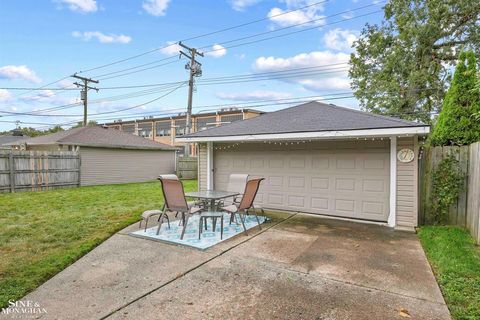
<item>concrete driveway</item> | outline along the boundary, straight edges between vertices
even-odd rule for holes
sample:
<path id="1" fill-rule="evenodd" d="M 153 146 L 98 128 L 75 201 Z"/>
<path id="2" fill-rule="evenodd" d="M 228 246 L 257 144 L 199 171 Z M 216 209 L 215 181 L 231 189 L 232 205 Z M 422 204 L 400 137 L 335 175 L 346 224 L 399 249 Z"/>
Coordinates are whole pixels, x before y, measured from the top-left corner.
<path id="1" fill-rule="evenodd" d="M 272 220 L 264 225 L 263 230 L 236 237 L 204 251 L 131 237 L 128 232 L 137 228 L 132 226 L 115 235 L 71 266 L 60 273 L 23 299 L 37 301 L 49 313 L 37 317 L 43 319 L 407 319 L 450 319 L 449 313 L 420 244 L 415 234 L 391 230 L 385 227 L 326 219 L 302 214 L 270 213 Z"/>

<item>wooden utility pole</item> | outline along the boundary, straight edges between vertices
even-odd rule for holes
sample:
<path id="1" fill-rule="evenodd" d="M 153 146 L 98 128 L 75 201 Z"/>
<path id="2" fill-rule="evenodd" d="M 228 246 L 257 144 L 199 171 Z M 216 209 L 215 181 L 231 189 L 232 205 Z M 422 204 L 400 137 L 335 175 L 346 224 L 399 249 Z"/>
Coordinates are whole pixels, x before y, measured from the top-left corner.
<path id="1" fill-rule="evenodd" d="M 94 80 L 90 78 L 87 78 L 79 76 L 75 73 L 72 77 L 76 78 L 84 82 L 82 83 L 75 82 L 74 84 L 78 87 L 82 88 L 81 93 L 81 99 L 83 102 L 84 107 L 84 111 L 83 126 L 87 126 L 88 122 L 87 123 L 88 103 L 88 90 L 92 89 L 97 91 L 98 93 L 99 89 L 98 88 L 92 87 L 91 87 L 87 84 L 91 82 L 99 84 L 99 80 Z"/>
<path id="2" fill-rule="evenodd" d="M 189 72 L 189 86 L 188 101 L 186 119 L 186 134 L 190 134 L 192 125 L 191 124 L 192 105 L 194 86 L 194 78 L 202 76 L 202 70 L 201 68 L 202 64 L 195 59 L 197 54 L 202 57 L 205 55 L 202 53 L 198 52 L 196 48 L 191 48 L 185 45 L 181 42 L 178 44 L 183 48 L 189 52 L 187 53 L 180 51 L 180 56 L 184 56 L 191 60 L 189 62 L 185 67 Z M 187 143 L 185 153 L 188 156 L 190 156 L 190 144 Z"/>

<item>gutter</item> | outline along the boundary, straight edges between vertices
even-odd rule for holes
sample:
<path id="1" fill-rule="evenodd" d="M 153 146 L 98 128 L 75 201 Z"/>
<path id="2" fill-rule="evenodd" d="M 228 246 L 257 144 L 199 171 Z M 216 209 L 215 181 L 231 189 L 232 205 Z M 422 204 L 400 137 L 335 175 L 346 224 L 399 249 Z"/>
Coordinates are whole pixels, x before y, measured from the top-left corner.
<path id="1" fill-rule="evenodd" d="M 191 143 L 196 142 L 220 142 L 245 141 L 285 140 L 312 139 L 329 139 L 354 138 L 382 137 L 395 136 L 422 135 L 427 135 L 430 131 L 430 126 L 415 126 L 413 127 L 385 128 L 369 129 L 336 130 L 325 131 L 305 132 L 282 133 L 268 134 L 234 135 L 219 136 L 181 137 L 176 139 L 177 142 Z"/>

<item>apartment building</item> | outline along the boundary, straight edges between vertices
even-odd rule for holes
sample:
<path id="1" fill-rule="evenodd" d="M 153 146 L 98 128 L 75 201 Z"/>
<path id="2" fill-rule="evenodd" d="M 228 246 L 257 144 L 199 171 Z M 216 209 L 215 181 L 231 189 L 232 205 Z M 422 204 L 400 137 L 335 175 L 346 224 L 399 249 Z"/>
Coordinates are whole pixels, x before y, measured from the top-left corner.
<path id="1" fill-rule="evenodd" d="M 183 156 L 185 153 L 185 144 L 176 142 L 176 138 L 185 135 L 186 131 L 186 113 L 181 113 L 175 116 L 163 117 L 151 117 L 128 121 L 116 120 L 116 121 L 104 124 L 105 126 L 140 136 L 154 141 L 179 147 L 179 155 Z M 205 130 L 209 128 L 254 117 L 263 114 L 263 112 L 250 109 L 228 108 L 223 108 L 215 112 L 192 114 L 192 132 L 196 132 Z M 197 156 L 197 148 L 191 148 L 191 152 L 190 156 Z"/>

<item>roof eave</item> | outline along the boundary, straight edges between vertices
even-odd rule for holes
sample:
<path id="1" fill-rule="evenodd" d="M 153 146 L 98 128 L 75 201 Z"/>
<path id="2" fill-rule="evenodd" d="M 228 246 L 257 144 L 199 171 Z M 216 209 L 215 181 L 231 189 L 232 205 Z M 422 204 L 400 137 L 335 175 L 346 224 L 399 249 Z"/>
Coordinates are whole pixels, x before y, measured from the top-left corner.
<path id="1" fill-rule="evenodd" d="M 254 141 L 277 140 L 319 139 L 334 139 L 362 137 L 381 137 L 396 136 L 419 135 L 427 135 L 430 131 L 430 126 L 425 125 L 423 126 L 397 127 L 393 128 L 358 129 L 346 130 L 334 130 L 324 131 L 304 132 L 282 133 L 257 134 L 247 135 L 208 136 L 200 137 L 186 137 L 176 138 L 176 142 L 219 142 L 242 141 Z"/>
<path id="2" fill-rule="evenodd" d="M 176 151 L 176 148 L 157 147 L 141 146 L 134 146 L 118 145 L 96 144 L 84 143 L 64 142 L 61 144 L 69 145 L 73 145 L 83 147 L 101 148 L 114 149 L 121 149 L 142 150 L 146 150 L 165 151 Z"/>

